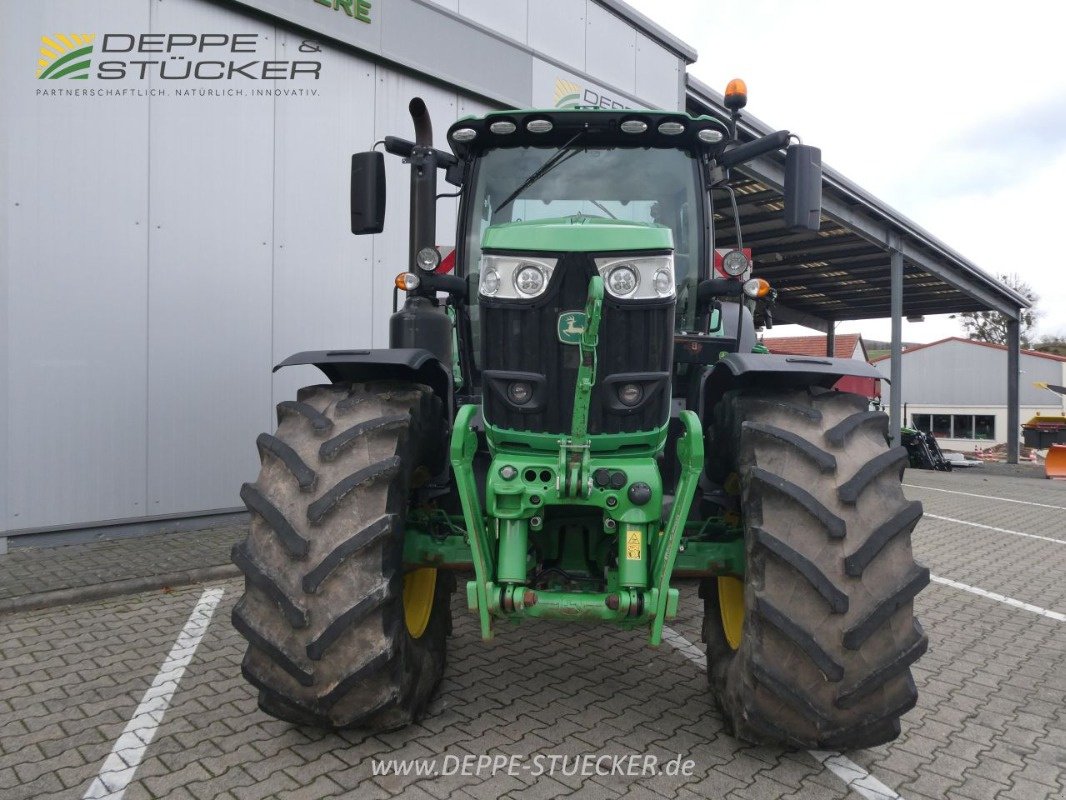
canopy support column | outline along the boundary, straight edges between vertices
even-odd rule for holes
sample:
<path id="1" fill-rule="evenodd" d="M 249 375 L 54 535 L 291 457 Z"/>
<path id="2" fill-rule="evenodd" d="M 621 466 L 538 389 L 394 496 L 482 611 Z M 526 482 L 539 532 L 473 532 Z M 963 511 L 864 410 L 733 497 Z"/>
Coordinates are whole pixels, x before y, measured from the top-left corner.
<path id="1" fill-rule="evenodd" d="M 897 250 L 892 250 L 890 258 L 891 302 L 890 416 L 890 435 L 893 445 L 899 445 L 901 441 L 900 435 L 902 403 L 902 317 L 903 295 L 903 255 Z"/>
<path id="2" fill-rule="evenodd" d="M 1019 460 L 1019 442 L 1020 420 L 1019 394 L 1020 350 L 1020 327 L 1018 319 L 1009 319 L 1007 325 L 1007 463 L 1017 464 Z M 1021 318 L 1021 309 L 1019 308 L 1017 317 Z"/>

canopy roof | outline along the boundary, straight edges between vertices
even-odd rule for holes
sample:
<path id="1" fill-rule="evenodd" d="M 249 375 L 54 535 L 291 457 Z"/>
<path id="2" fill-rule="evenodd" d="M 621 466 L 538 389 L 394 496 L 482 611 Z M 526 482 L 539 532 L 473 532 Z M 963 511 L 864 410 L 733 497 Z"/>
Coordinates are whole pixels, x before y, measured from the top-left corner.
<path id="1" fill-rule="evenodd" d="M 821 229 L 817 232 L 790 232 L 781 222 L 784 156 L 777 152 L 733 171 L 745 248 L 752 247 L 756 276 L 766 278 L 780 293 L 775 319 L 782 322 L 796 322 L 825 331 L 828 322 L 890 317 L 890 254 L 895 249 L 903 255 L 903 315 L 908 316 L 994 309 L 1017 319 L 1020 307 L 1029 307 L 1028 300 L 1005 286 L 900 213 L 880 201 L 831 168 L 823 166 L 823 208 Z M 687 76 L 688 112 L 728 119 L 721 95 L 695 78 Z M 773 129 L 745 112 L 740 121 L 739 134 L 742 142 L 770 133 Z M 736 245 L 731 213 L 716 215 L 718 246 Z"/>

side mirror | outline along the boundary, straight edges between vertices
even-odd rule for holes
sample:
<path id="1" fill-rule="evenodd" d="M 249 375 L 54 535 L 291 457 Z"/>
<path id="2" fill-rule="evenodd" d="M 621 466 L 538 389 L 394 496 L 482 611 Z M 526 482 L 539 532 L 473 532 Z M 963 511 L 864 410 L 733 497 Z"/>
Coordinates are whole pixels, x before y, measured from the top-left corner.
<path id="1" fill-rule="evenodd" d="M 386 186 L 384 156 L 378 150 L 353 154 L 351 164 L 350 211 L 352 233 L 357 235 L 382 233 L 384 224 L 386 201 Z"/>
<path id="2" fill-rule="evenodd" d="M 815 231 L 820 230 L 822 177 L 820 148 L 795 143 L 786 149 L 784 191 L 784 222 L 789 229 Z"/>

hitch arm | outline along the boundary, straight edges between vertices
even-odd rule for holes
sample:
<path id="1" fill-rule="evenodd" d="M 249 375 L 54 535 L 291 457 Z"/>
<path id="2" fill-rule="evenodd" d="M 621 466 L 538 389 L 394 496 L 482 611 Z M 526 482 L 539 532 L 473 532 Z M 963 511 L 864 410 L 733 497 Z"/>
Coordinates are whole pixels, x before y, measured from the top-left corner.
<path id="1" fill-rule="evenodd" d="M 655 612 L 649 638 L 650 645 L 656 646 L 660 645 L 670 594 L 670 580 L 693 498 L 704 462 L 703 434 L 699 418 L 692 410 L 681 411 L 680 420 L 685 428 L 685 435 L 678 441 L 677 452 L 681 467 L 681 475 L 675 492 L 674 501 L 659 548 L 654 553 L 652 564 L 653 585 L 657 591 Z"/>
<path id="2" fill-rule="evenodd" d="M 477 448 L 477 437 L 470 424 L 479 407 L 471 404 L 462 406 L 455 419 L 450 446 L 450 455 L 468 534 L 476 581 L 475 593 L 482 637 L 487 640 L 492 638 L 492 626 L 489 611 L 488 587 L 495 578 L 495 566 L 485 525 L 472 465 L 472 460 Z"/>

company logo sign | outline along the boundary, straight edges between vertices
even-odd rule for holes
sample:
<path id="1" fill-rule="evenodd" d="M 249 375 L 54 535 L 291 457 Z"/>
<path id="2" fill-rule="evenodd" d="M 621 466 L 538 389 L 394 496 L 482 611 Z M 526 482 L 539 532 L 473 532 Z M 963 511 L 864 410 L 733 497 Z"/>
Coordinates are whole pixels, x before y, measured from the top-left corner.
<path id="1" fill-rule="evenodd" d="M 36 74 L 37 79 L 118 80 L 125 79 L 176 81 L 200 81 L 241 80 L 263 81 L 321 79 L 322 62 L 314 58 L 279 59 L 258 57 L 260 34 L 216 33 L 105 33 L 100 36 L 91 33 L 69 34 L 42 35 Z M 298 47 L 300 54 L 321 53 L 321 46 L 312 40 L 306 40 Z M 263 49 L 274 56 L 273 43 L 263 40 Z"/>
<path id="2" fill-rule="evenodd" d="M 564 344 L 573 345 L 579 345 L 587 323 L 586 313 L 582 311 L 567 311 L 559 315 L 557 329 L 559 341 Z"/>
<path id="3" fill-rule="evenodd" d="M 372 3 L 368 0 L 315 0 L 316 3 L 332 8 L 335 11 L 341 10 L 349 17 L 355 21 L 370 24 L 372 23 L 371 14 Z"/>
<path id="4" fill-rule="evenodd" d="M 36 74 L 37 79 L 64 79 L 83 80 L 88 79 L 91 65 L 95 34 L 79 33 L 42 35 Z"/>
<path id="5" fill-rule="evenodd" d="M 614 109 L 625 109 L 631 107 L 622 102 L 593 87 L 585 86 L 563 77 L 556 77 L 554 85 L 554 107 L 558 109 L 571 109 L 579 107 Z"/>
<path id="6" fill-rule="evenodd" d="M 557 78 L 555 82 L 555 88 L 554 95 L 555 99 L 554 108 L 567 109 L 576 107 L 581 104 L 581 87 L 577 84 L 571 81 L 561 78 Z"/>

